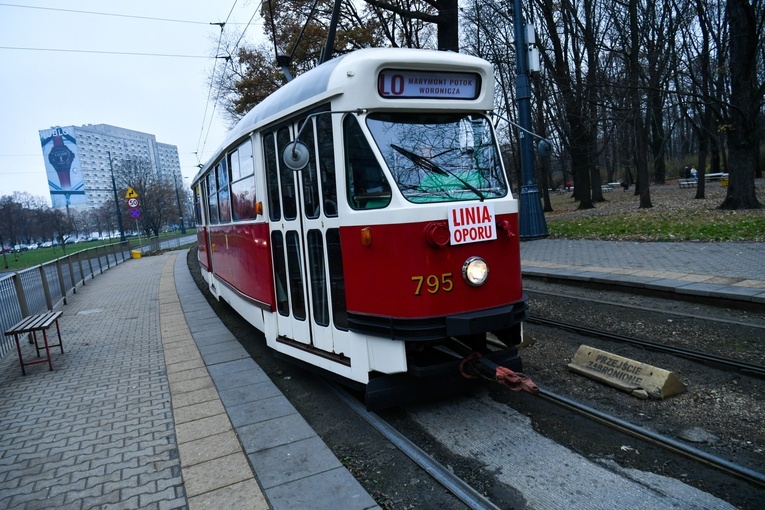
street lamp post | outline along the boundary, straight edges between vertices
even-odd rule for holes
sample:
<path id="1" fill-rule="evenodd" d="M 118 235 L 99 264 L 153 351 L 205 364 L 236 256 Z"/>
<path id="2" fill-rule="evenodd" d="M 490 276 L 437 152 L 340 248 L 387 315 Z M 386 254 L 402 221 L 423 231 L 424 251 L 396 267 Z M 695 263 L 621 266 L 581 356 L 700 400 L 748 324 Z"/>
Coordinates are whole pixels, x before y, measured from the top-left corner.
<path id="1" fill-rule="evenodd" d="M 110 151 L 107 152 L 109 159 L 111 175 L 112 184 L 112 188 L 114 196 L 115 205 L 118 224 L 120 232 L 120 240 L 123 244 L 126 240 L 125 233 L 122 218 L 121 212 L 119 206 L 119 202 L 114 174 L 113 167 L 112 159 Z"/>
<path id="2" fill-rule="evenodd" d="M 177 179 L 177 175 L 174 174 L 174 181 L 176 197 L 178 206 L 180 225 L 181 229 L 181 233 L 185 235 L 186 233 L 183 214 L 183 210 L 180 198 Z"/>
<path id="3" fill-rule="evenodd" d="M 520 196 L 519 224 L 520 236 L 522 240 L 533 239 L 547 236 L 548 232 L 535 177 L 535 162 L 531 136 L 522 130 L 519 133 L 519 138 L 522 182 Z M 528 132 L 532 132 L 530 96 L 531 92 L 529 77 L 528 46 L 525 23 L 523 17 L 521 0 L 513 0 L 513 5 L 517 76 L 516 81 L 516 92 L 518 108 L 519 122 L 522 128 Z"/>

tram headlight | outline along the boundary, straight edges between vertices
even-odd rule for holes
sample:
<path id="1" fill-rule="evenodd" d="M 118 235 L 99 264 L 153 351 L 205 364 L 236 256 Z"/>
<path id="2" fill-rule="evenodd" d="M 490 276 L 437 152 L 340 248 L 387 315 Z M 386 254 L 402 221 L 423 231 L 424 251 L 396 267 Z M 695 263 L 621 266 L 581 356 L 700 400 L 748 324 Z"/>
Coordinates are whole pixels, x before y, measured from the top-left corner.
<path id="1" fill-rule="evenodd" d="M 463 266 L 462 271 L 464 280 L 469 284 L 473 286 L 480 286 L 484 284 L 489 274 L 488 266 L 485 260 L 479 257 L 474 256 L 467 259 Z"/>

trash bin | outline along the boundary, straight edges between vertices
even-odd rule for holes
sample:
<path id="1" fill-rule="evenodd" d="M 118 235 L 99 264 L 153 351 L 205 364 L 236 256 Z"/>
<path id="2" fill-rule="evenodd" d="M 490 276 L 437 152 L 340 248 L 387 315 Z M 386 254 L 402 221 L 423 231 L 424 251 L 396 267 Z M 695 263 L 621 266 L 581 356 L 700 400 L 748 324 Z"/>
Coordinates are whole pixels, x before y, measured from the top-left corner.
<path id="1" fill-rule="evenodd" d="M 723 187 L 728 187 L 728 177 L 724 177 L 720 180 L 722 188 Z"/>
<path id="2" fill-rule="evenodd" d="M 141 257 L 141 251 L 136 249 L 135 250 L 131 250 L 131 255 L 133 259 L 140 259 Z"/>

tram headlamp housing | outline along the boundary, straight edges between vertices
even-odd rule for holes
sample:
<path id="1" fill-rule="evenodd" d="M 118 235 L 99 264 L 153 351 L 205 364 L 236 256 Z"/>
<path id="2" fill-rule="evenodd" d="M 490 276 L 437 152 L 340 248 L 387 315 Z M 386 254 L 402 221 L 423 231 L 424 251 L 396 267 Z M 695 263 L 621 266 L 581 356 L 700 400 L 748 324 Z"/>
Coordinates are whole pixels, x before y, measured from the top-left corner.
<path id="1" fill-rule="evenodd" d="M 472 286 L 480 286 L 484 284 L 488 277 L 489 271 L 486 261 L 480 257 L 475 256 L 467 259 L 462 268 L 462 274 L 465 281 Z"/>

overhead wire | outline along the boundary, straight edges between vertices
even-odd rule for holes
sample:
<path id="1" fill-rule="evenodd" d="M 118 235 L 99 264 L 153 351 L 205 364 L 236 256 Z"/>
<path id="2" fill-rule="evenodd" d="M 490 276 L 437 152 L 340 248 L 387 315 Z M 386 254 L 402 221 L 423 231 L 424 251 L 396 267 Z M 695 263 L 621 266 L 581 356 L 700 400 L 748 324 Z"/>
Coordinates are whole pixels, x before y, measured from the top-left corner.
<path id="1" fill-rule="evenodd" d="M 243 38 L 245 34 L 258 12 L 256 8 L 241 34 L 239 38 L 231 49 L 227 58 L 225 58 L 226 62 L 230 62 L 232 59 L 232 55 L 236 53 L 236 50 Z M 208 128 L 201 150 L 203 154 L 211 127 L 214 114 L 220 99 L 222 90 L 219 86 L 215 101 L 213 104 L 213 110 L 209 121 Z M 223 26 L 221 26 L 221 35 L 222 37 Z M 211 79 L 211 85 L 215 82 Z M 208 97 L 208 104 L 209 102 L 209 95 Z M 235 1 L 234 5 L 236 5 L 236 0 Z M 217 66 L 217 59 L 216 64 Z"/>
<path id="2" fill-rule="evenodd" d="M 224 29 L 230 18 L 239 0 L 234 0 L 234 1 L 225 21 L 219 24 L 220 30 L 216 52 L 216 58 L 214 62 L 212 74 L 210 80 L 210 84 L 208 88 L 208 95 L 205 104 L 205 108 L 202 121 L 200 128 L 200 132 L 195 153 L 197 160 L 197 165 L 199 166 L 201 162 L 200 153 L 204 154 L 204 149 L 215 112 L 220 91 L 218 93 L 210 118 L 207 134 L 204 138 L 204 143 L 200 152 L 200 145 L 204 133 L 205 125 L 207 118 L 207 112 L 209 107 L 210 99 L 215 81 L 215 75 L 218 61 L 217 58 L 222 42 Z"/>
<path id="3" fill-rule="evenodd" d="M 0 3 L 0 6 L 42 10 L 73 13 L 124 18 L 129 18 L 154 21 L 194 24 L 208 25 L 208 22 L 188 20 L 132 15 L 115 13 L 79 10 L 49 7 L 35 6 L 4 3 Z"/>
<path id="4" fill-rule="evenodd" d="M 229 21 L 238 2 L 235 0 L 224 22 L 216 23 L 188 20 L 155 17 L 62 8 L 24 5 L 0 2 L 0 7 L 9 7 L 92 15 L 166 22 L 181 23 L 201 25 L 219 25 L 221 30 L 218 40 L 215 59 L 202 121 L 196 154 L 198 164 L 200 160 L 200 153 L 203 153 L 210 131 L 215 112 L 222 92 L 219 88 L 214 104 L 205 135 L 205 125 L 217 69 L 217 61 L 223 38 L 224 27 L 229 24 Z M 43 51 L 73 53 L 107 54 L 114 55 L 161 57 L 188 58 L 209 58 L 209 56 L 131 52 L 124 52 L 97 50 L 87 50 L 71 49 L 0 46 L 1 50 L 32 51 Z M 225 59 L 230 62 L 232 55 L 241 42 L 247 30 L 252 23 L 258 12 L 256 8 L 251 17 L 231 51 Z M 204 142 L 201 141 L 204 133 Z M 200 152 L 200 142 L 202 147 Z"/>
<path id="5" fill-rule="evenodd" d="M 171 54 L 148 53 L 136 52 L 124 52 L 100 50 L 86 50 L 76 49 L 54 48 L 15 47 L 7 46 L 0 46 L 0 50 L 38 51 L 54 52 L 75 53 L 103 54 L 114 55 L 139 56 L 164 57 L 183 58 L 195 58 L 206 59 L 210 57 L 206 55 L 193 55 Z"/>

